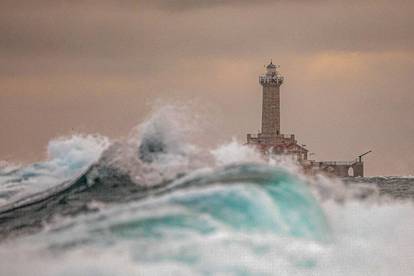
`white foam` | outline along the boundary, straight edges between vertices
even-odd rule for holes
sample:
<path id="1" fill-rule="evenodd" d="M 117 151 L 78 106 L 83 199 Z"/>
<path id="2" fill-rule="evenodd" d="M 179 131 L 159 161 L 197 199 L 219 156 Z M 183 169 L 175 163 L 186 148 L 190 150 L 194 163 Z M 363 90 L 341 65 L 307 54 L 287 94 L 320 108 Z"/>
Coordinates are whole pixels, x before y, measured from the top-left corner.
<path id="1" fill-rule="evenodd" d="M 185 232 L 185 238 L 145 243 L 141 237 L 124 242 L 113 237 L 99 246 L 88 245 L 65 250 L 56 255 L 45 249 L 53 237 L 44 233 L 31 237 L 10 241 L 0 246 L 0 275 L 28 275 L 35 271 L 45 275 L 98 275 L 177 274 L 181 275 L 200 274 L 226 274 L 246 272 L 253 274 L 296 275 L 411 275 L 414 270 L 414 207 L 412 203 L 389 200 L 381 202 L 376 194 L 360 201 L 358 194 L 363 186 L 353 187 L 347 186 L 339 180 L 319 175 L 312 177 L 304 176 L 291 160 L 281 157 L 264 160 L 257 151 L 234 140 L 211 150 L 202 150 L 190 144 L 191 127 L 187 124 L 187 118 L 173 107 L 167 107 L 149 118 L 126 139 L 115 143 L 104 152 L 100 163 L 127 171 L 138 182 L 150 185 L 174 178 L 181 173 L 186 173 L 202 168 L 215 167 L 244 162 L 268 163 L 282 167 L 306 181 L 318 199 L 329 221 L 333 239 L 331 244 L 279 236 L 275 234 L 236 231 L 223 227 L 212 235 L 202 236 Z M 48 148 L 49 159 L 44 162 L 21 168 L 18 174 L 0 176 L 1 191 L 9 193 L 12 199 L 34 191 L 72 176 L 95 161 L 110 144 L 106 137 L 81 135 L 51 141 Z M 100 225 L 104 227 L 106 222 L 102 212 L 111 212 L 111 208 L 119 208 L 122 212 L 112 214 L 122 223 L 136 217 L 137 210 L 127 205 L 113 207 L 94 202 L 89 207 L 99 210 L 90 221 L 96 224 L 92 230 L 80 222 L 90 219 L 90 214 L 69 219 L 68 226 L 75 222 L 80 238 L 93 238 Z M 153 162 L 146 164 L 139 160 L 137 151 L 143 137 L 160 136 L 168 149 Z M 191 265 L 165 258 L 177 252 L 194 252 L 201 261 Z M 54 238 L 73 240 L 73 232 L 67 231 L 62 237 L 57 230 Z M 149 253 L 161 258 L 157 261 L 147 261 L 139 256 Z M 145 214 L 155 216 L 157 212 Z"/>
<path id="2" fill-rule="evenodd" d="M 343 204 L 328 199 L 322 204 L 332 228 L 333 240 L 330 244 L 279 236 L 267 233 L 237 232 L 224 227 L 212 235 L 202 236 L 187 232 L 185 239 L 176 238 L 165 240 L 161 243 L 154 241 L 142 242 L 144 236 L 124 242 L 118 241 L 112 246 L 86 246 L 69 249 L 56 255 L 34 246 L 30 239 L 25 242 L 7 244 L 0 247 L 0 275 L 27 275 L 34 271 L 41 271 L 42 275 L 124 275 L 149 274 L 167 275 L 173 271 L 181 275 L 208 274 L 236 274 L 241 271 L 254 275 L 259 274 L 284 275 L 411 275 L 414 270 L 414 238 L 412 234 L 414 230 L 414 206 L 410 203 L 395 202 L 388 204 L 368 204 L 354 199 Z M 189 264 L 179 260 L 174 261 L 170 257 L 178 252 L 190 252 L 198 257 L 195 262 Z M 128 222 L 128 216 L 122 219 Z M 130 216 L 135 216 L 131 209 Z M 152 256 L 148 260 L 145 256 Z"/>
<path id="3" fill-rule="evenodd" d="M 190 143 L 191 135 L 196 127 L 186 108 L 169 105 L 166 105 L 155 112 L 141 124 L 132 131 L 128 137 L 115 143 L 104 153 L 100 163 L 107 165 L 128 173 L 132 180 L 139 185 L 148 186 L 156 185 L 173 179 L 180 175 L 190 172 L 194 169 L 202 167 L 206 165 L 206 155 L 197 147 Z M 158 153 L 154 153 L 152 162 L 146 162 L 140 159 L 140 155 L 139 148 L 142 143 L 146 143 L 156 141 L 163 145 L 163 150 Z"/>
<path id="4" fill-rule="evenodd" d="M 50 141 L 47 148 L 48 158 L 46 161 L 19 167 L 10 173 L 11 169 L 2 170 L 0 176 L 0 206 L 23 198 L 50 188 L 78 175 L 99 158 L 100 154 L 109 146 L 109 139 L 105 137 L 97 135 L 73 135 L 69 137 L 60 137 Z"/>
<path id="5" fill-rule="evenodd" d="M 245 145 L 243 145 L 234 138 L 230 143 L 221 145 L 214 149 L 210 151 L 214 158 L 216 166 L 220 166 L 243 162 L 256 162 L 263 163 L 264 161 L 263 157 L 257 150 L 252 147 Z"/>

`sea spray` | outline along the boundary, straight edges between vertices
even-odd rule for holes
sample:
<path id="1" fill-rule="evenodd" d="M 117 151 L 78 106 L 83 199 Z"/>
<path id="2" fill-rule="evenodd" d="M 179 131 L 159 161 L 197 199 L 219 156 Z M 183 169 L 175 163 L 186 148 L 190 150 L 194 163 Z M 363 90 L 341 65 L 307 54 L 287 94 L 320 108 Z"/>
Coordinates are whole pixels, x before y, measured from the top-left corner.
<path id="1" fill-rule="evenodd" d="M 67 180 L 78 176 L 100 157 L 101 153 L 109 146 L 109 139 L 103 136 L 97 135 L 79 135 L 81 134 L 67 137 L 60 137 L 50 141 L 47 148 L 47 160 L 43 162 L 39 162 L 24 166 L 7 166 L 0 171 L 0 207 L 55 186 Z"/>
<path id="2" fill-rule="evenodd" d="M 366 184 L 352 184 L 320 175 L 312 176 L 303 175 L 295 164 L 284 157 L 264 159 L 255 150 L 234 140 L 213 149 L 206 149 L 189 142 L 188 135 L 178 134 L 180 124 L 186 126 L 185 121 L 174 115 L 175 109 L 168 108 L 152 116 L 127 138 L 113 142 L 110 147 L 108 138 L 97 138 L 96 148 L 94 139 L 71 141 L 51 146 L 49 160 L 14 170 L 2 170 L 2 193 L 7 194 L 7 184 L 13 183 L 17 191 L 33 192 L 31 185 L 40 179 L 50 186 L 58 186 L 72 176 L 76 177 L 69 184 L 85 187 L 77 191 L 65 191 L 46 203 L 47 208 L 27 208 L 24 212 L 28 217 L 18 217 L 20 213 L 14 213 L 21 229 L 35 222 L 44 224 L 43 231 L 4 241 L 0 247 L 0 275 L 23 275 L 39 271 L 43 275 L 132 275 L 143 274 L 172 275 L 209 275 L 213 274 L 250 275 L 388 275 L 410 275 L 414 268 L 413 253 L 414 209 L 412 202 L 389 199 L 385 201 L 375 188 Z M 143 153 L 153 155 L 147 159 L 140 155 L 140 146 L 150 150 Z M 89 164 L 92 168 L 83 176 L 76 178 Z M 162 146 L 150 149 L 154 140 Z"/>
<path id="3" fill-rule="evenodd" d="M 198 168 L 207 166 L 209 156 L 202 150 L 189 142 L 191 134 L 195 131 L 194 122 L 186 116 L 188 111 L 180 107 L 170 105 L 166 105 L 161 108 L 149 116 L 144 122 L 140 124 L 124 139 L 115 142 L 102 154 L 99 164 L 105 169 L 109 167 L 128 174 L 137 185 L 150 187 L 161 183 L 170 181 L 177 177 Z"/>

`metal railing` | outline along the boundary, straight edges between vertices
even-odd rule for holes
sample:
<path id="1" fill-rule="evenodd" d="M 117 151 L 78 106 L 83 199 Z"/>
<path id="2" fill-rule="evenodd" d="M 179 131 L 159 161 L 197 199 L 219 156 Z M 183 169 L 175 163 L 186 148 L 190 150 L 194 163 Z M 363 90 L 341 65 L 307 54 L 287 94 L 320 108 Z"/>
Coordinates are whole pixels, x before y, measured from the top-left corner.
<path id="1" fill-rule="evenodd" d="M 280 75 L 266 76 L 268 75 L 263 75 L 259 76 L 259 82 L 262 83 L 268 83 L 273 82 L 282 83 L 284 79 L 284 77 Z"/>
<path id="2" fill-rule="evenodd" d="M 352 160 L 354 161 L 318 161 L 315 163 L 319 163 L 325 165 L 352 165 L 358 162 L 357 160 Z"/>

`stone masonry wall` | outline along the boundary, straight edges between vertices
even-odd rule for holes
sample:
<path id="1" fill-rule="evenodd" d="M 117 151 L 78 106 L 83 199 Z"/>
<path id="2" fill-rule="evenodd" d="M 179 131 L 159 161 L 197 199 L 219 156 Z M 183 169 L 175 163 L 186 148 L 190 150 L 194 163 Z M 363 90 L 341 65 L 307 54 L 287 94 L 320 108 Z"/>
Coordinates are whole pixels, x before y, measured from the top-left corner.
<path id="1" fill-rule="evenodd" d="M 280 91 L 279 86 L 273 83 L 263 84 L 263 91 L 262 114 L 262 134 L 280 134 Z"/>

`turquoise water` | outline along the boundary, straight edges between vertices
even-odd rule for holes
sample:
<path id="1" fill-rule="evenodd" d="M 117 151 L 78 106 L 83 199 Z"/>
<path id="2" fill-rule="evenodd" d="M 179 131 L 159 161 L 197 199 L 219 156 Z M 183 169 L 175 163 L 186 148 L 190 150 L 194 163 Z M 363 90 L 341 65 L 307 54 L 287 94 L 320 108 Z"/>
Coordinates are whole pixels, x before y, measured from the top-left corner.
<path id="1" fill-rule="evenodd" d="M 108 206 L 96 213 L 82 215 L 51 225 L 48 230 L 23 240 L 47 255 L 53 252 L 59 256 L 69 255 L 86 250 L 96 251 L 100 254 L 124 247 L 125 253 L 139 267 L 172 265 L 184 273 L 186 269 L 190 269 L 191 273 L 202 274 L 230 273 L 237 275 L 253 274 L 255 270 L 237 259 L 249 254 L 255 258 L 268 257 L 274 250 L 274 242 L 301 241 L 305 243 L 325 244 L 331 241 L 330 230 L 323 212 L 305 184 L 295 176 L 280 168 L 275 168 L 267 165 L 246 163 L 207 171 L 196 172 L 174 181 L 163 192 L 136 202 Z M 294 256 L 287 256 L 286 262 L 293 267 L 309 268 L 315 265 L 315 259 L 310 256 Z M 95 268 L 97 276 L 102 272 L 100 268 Z M 214 258 L 221 255 L 219 263 Z M 216 250 L 219 255 L 214 256 Z"/>
<path id="2" fill-rule="evenodd" d="M 156 118 L 143 123 L 140 136 L 121 142 L 112 142 L 101 136 L 74 136 L 50 142 L 48 160 L 24 166 L 7 165 L 0 168 L 0 275 L 281 275 L 411 275 L 414 270 L 414 208 L 412 200 L 401 200 L 408 197 L 388 197 L 383 195 L 389 181 L 396 187 L 401 183 L 406 192 L 413 178 L 392 178 L 348 180 L 348 185 L 337 179 L 302 175 L 295 165 L 284 160 L 263 160 L 257 152 L 234 141 L 212 150 L 198 149 L 190 144 L 180 144 L 182 137 L 174 132 L 176 124 L 168 124 L 169 116 Z"/>

